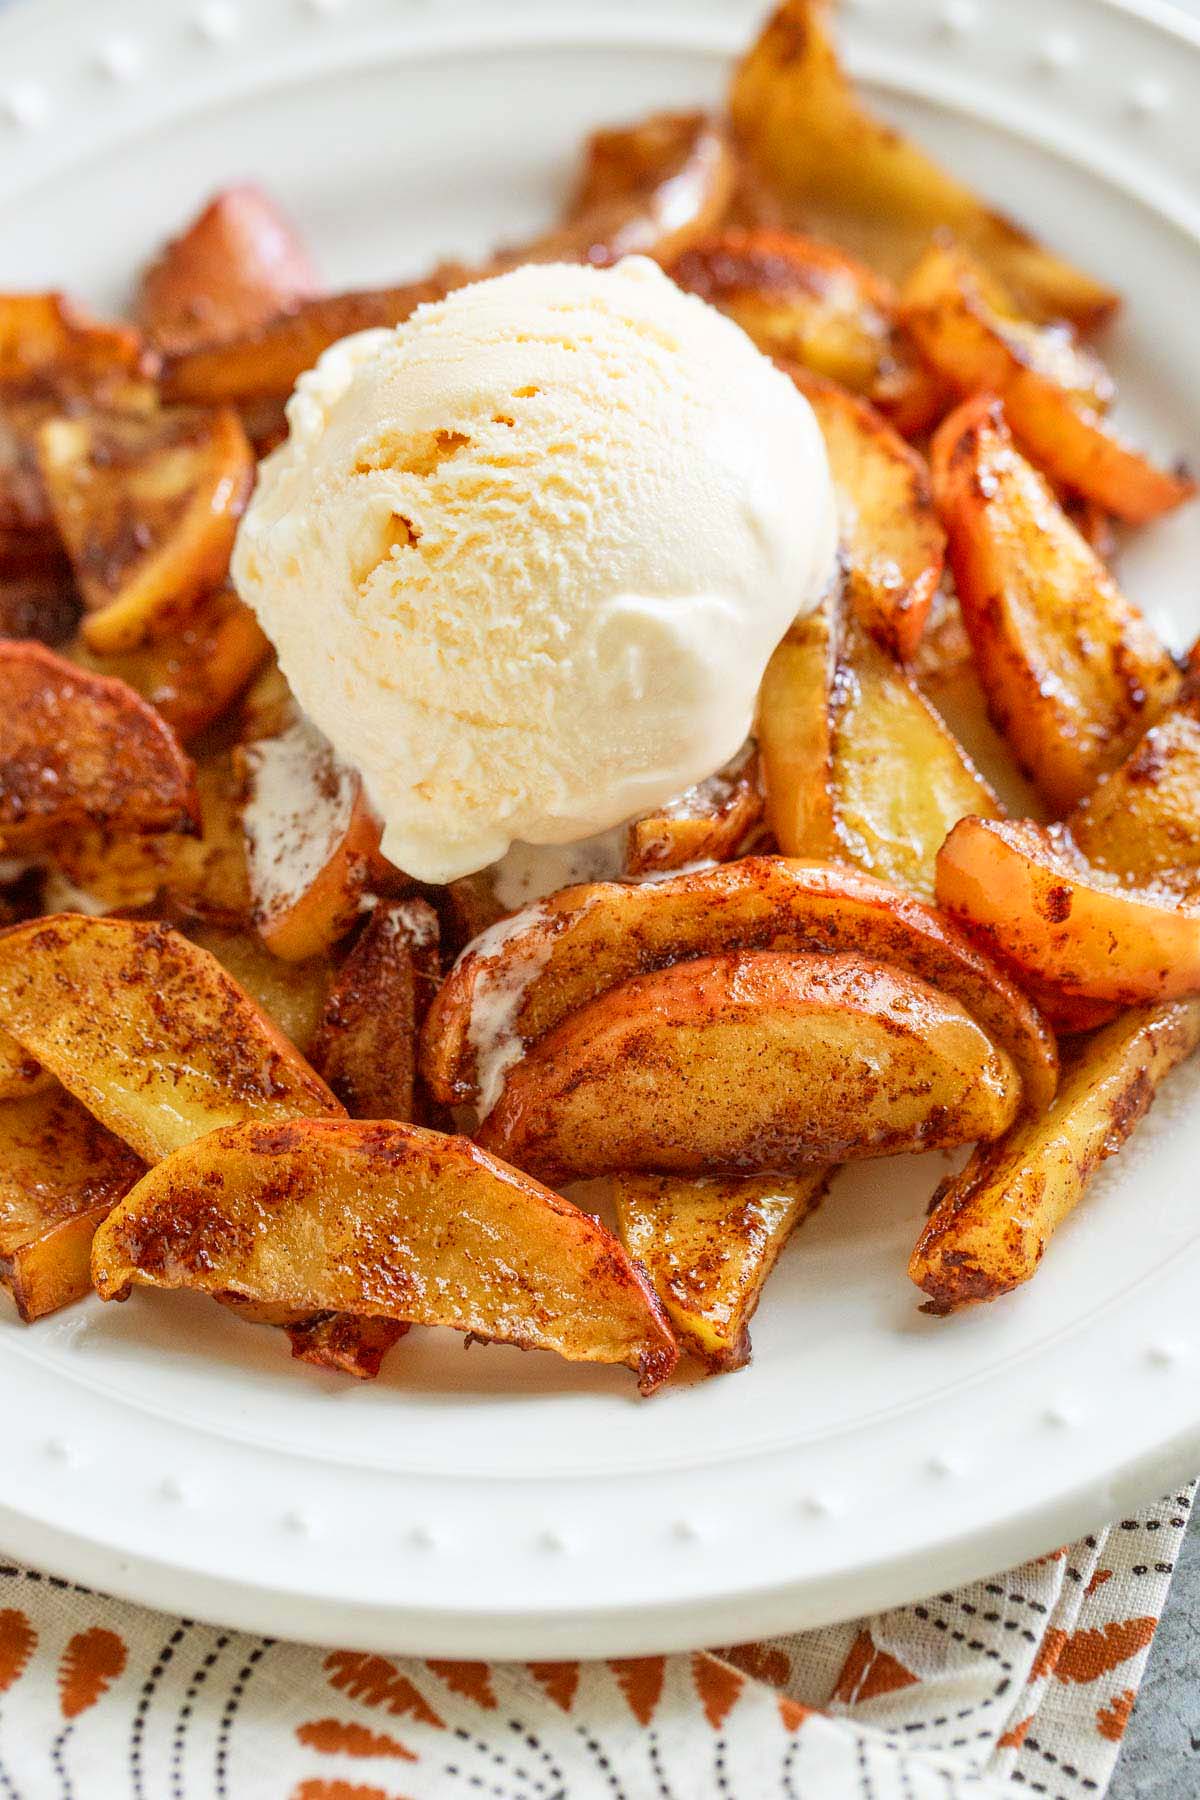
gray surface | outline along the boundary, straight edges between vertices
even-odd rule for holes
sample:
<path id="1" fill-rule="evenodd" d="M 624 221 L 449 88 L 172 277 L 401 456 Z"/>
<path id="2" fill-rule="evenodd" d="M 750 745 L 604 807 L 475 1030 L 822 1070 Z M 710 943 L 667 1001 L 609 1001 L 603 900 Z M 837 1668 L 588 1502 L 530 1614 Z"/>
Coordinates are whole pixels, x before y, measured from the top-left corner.
<path id="1" fill-rule="evenodd" d="M 1200 1505 L 1182 1545 L 1167 1607 L 1153 1644 L 1149 1665 L 1124 1742 L 1107 1800 L 1195 1800 L 1200 1794 Z"/>

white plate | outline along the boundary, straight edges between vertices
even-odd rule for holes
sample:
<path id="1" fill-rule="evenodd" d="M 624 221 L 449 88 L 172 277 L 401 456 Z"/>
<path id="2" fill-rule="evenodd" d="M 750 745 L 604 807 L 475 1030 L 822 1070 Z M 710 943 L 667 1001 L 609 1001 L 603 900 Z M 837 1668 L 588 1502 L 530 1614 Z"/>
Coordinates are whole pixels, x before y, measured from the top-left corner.
<path id="1" fill-rule="evenodd" d="M 744 1373 L 638 1402 L 628 1379 L 498 1349 L 464 1350 L 449 1334 L 413 1334 L 377 1385 L 356 1387 L 290 1363 L 280 1334 L 241 1326 L 206 1301 L 142 1294 L 123 1307 L 84 1306 L 26 1330 L 0 1302 L 5 1421 L 0 1459 L 0 1542 L 10 1551 L 130 1596 L 270 1632 L 436 1654 L 520 1656 L 653 1651 L 828 1620 L 986 1573 L 1101 1522 L 1200 1466 L 1200 1067 L 1177 1075 L 1148 1125 L 1061 1233 L 1037 1282 L 998 1306 L 942 1323 L 920 1315 L 904 1264 L 940 1161 L 880 1163 L 846 1177 L 786 1254 L 755 1323 L 755 1363 Z M 260 175 L 295 212 L 332 282 L 377 281 L 532 227 L 548 215 L 586 125 L 714 96 L 758 9 L 744 0 L 631 0 L 589 5 L 417 0 L 211 0 L 206 4 L 39 0 L 0 20 L 0 286 L 60 283 L 101 302 L 119 299 L 138 260 L 210 190 L 229 178 Z M 1126 292 L 1130 303 L 1112 344 L 1131 423 L 1170 450 L 1199 450 L 1200 40 L 1171 32 L 1156 13 L 1088 0 L 876 0 L 849 18 L 852 59 L 902 120 L 983 187 Z M 1124 564 L 1129 585 L 1179 644 L 1199 629 L 1200 508 L 1144 533 Z"/>

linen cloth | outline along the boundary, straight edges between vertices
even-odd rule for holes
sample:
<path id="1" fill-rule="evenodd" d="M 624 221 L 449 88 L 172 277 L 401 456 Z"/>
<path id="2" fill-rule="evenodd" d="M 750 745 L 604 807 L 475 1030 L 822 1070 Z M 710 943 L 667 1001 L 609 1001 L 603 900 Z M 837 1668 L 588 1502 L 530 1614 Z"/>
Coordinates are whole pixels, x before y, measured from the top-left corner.
<path id="1" fill-rule="evenodd" d="M 937 1800 L 1030 1793 L 1068 1800 L 1104 1793 L 1136 1694 L 1195 1492 L 1187 1488 L 1107 1530 L 988 1581 L 838 1627 L 693 1654 L 593 1662 L 482 1663 L 389 1657 L 342 1648 L 320 1649 L 224 1630 L 128 1605 L 16 1564 L 0 1564 L 0 1796 L 8 1800 L 466 1800 Z"/>

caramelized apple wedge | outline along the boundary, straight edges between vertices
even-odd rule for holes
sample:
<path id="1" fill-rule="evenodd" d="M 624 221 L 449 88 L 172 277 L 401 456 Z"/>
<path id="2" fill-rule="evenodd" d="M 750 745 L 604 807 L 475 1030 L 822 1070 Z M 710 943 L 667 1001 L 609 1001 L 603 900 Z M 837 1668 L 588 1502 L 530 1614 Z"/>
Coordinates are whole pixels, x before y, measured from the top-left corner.
<path id="1" fill-rule="evenodd" d="M 115 835 L 103 828 L 86 826 L 57 834 L 50 848 L 54 868 L 76 892 L 76 898 L 61 905 L 60 910 L 135 911 L 158 905 L 179 917 L 233 926 L 250 922 L 250 898 L 240 813 L 241 793 L 227 752 L 219 752 L 196 764 L 195 779 L 199 825 L 188 833 L 164 832 Z"/>
<path id="2" fill-rule="evenodd" d="M 286 679 L 272 655 L 264 665 L 243 695 L 236 721 L 236 734 L 240 744 L 249 744 L 261 739 L 281 736 L 300 719 L 301 713 Z"/>
<path id="3" fill-rule="evenodd" d="M 143 348 L 139 334 L 128 326 L 106 324 L 89 317 L 59 293 L 0 294 L 0 592 L 4 613 L 12 617 L 22 605 L 32 609 L 40 585 L 42 603 L 66 618 L 68 594 L 61 585 L 66 562 L 38 464 L 36 433 L 47 417 L 101 399 L 108 405 L 141 409 L 153 403 L 153 389 L 142 377 Z M 4 636 L 37 636 L 53 643 L 70 634 L 70 619 L 65 630 L 19 630 L 6 622 Z"/>
<path id="4" fill-rule="evenodd" d="M 246 332 L 222 342 L 203 344 L 165 358 L 160 382 L 165 400 L 212 407 L 234 406 L 247 414 L 269 401 L 286 401 L 300 374 L 314 365 L 324 350 L 344 336 L 374 327 L 393 327 L 408 318 L 418 305 L 444 297 L 454 285 L 470 278 L 468 270 L 456 270 L 393 288 L 358 291 L 309 299 Z"/>
<path id="5" fill-rule="evenodd" d="M 372 861 L 380 845 L 380 825 L 366 802 L 359 777 L 337 759 L 327 741 L 302 718 L 277 737 L 257 740 L 237 752 L 245 793 L 242 817 L 255 922 L 267 948 L 287 960 L 303 960 L 323 953 L 348 932 L 358 915 Z"/>
<path id="6" fill-rule="evenodd" d="M 1143 523 L 1181 504 L 1195 492 L 1195 483 L 1184 474 L 1159 468 L 1121 439 L 1099 410 L 1111 396 L 1111 381 L 1093 356 L 1073 345 L 1061 327 L 1039 330 L 1003 314 L 988 298 L 980 270 L 954 245 L 932 246 L 909 277 L 903 292 L 903 319 L 923 355 L 951 389 L 963 397 L 989 392 L 1002 398 L 1008 422 L 1023 451 L 1055 484 L 1072 489 L 1110 514 L 1131 523 Z"/>
<path id="7" fill-rule="evenodd" d="M 737 855 L 760 826 L 765 808 L 756 747 L 749 742 L 732 761 L 658 810 L 633 820 L 626 830 L 625 873 L 637 876 L 673 870 L 702 861 L 725 861 Z"/>
<path id="8" fill-rule="evenodd" d="M 761 758 L 767 822 L 781 850 L 788 856 L 834 860 L 840 853 L 835 827 L 833 781 L 833 725 L 831 713 L 841 632 L 841 608 L 831 596 L 818 609 L 794 623 L 773 654 L 760 686 L 756 729 Z"/>
<path id="9" fill-rule="evenodd" d="M 30 565 L 21 554 L 9 555 L 4 544 L 4 525 L 0 519 L 0 638 L 36 640 L 50 647 L 60 647 L 71 639 L 79 622 L 81 605 L 69 567 L 60 551 L 54 550 L 44 562 L 37 556 Z"/>
<path id="10" fill-rule="evenodd" d="M 997 798 L 936 711 L 904 671 L 851 617 L 845 619 L 831 700 L 833 814 L 839 856 L 867 872 L 928 899 L 933 899 L 937 855 L 949 829 L 964 816 L 996 817 L 1002 813 Z"/>
<path id="11" fill-rule="evenodd" d="M 890 283 L 837 246 L 792 232 L 760 228 L 748 230 L 728 230 L 697 242 L 668 263 L 667 272 L 677 284 L 731 316 L 765 354 L 801 365 L 870 400 L 902 434 L 929 428 L 945 408 L 944 391 L 912 351 L 897 322 L 898 295 Z"/>
<path id="12" fill-rule="evenodd" d="M 20 1100 L 54 1085 L 54 1079 L 23 1047 L 10 1033 L 0 1028 L 0 1102 Z"/>
<path id="13" fill-rule="evenodd" d="M 819 1204 L 831 1172 L 819 1166 L 785 1175 L 717 1177 L 622 1173 L 612 1178 L 619 1235 L 630 1255 L 645 1268 L 682 1348 L 702 1360 L 713 1372 L 742 1368 L 750 1359 L 749 1325 L 765 1282 L 794 1228 Z"/>
<path id="14" fill-rule="evenodd" d="M 38 643 L 0 641 L 0 671 L 5 697 L 0 716 L 0 846 L 9 851 L 43 848 L 62 830 L 87 823 L 116 831 L 163 831 L 194 826 L 197 804 L 192 767 L 168 725 L 125 683 L 83 671 Z"/>
<path id="15" fill-rule="evenodd" d="M 428 1121 L 428 1098 L 416 1067 L 418 1032 L 440 982 L 439 930 L 436 912 L 423 900 L 378 901 L 333 982 L 310 1048 L 311 1061 L 353 1118 Z"/>
<path id="16" fill-rule="evenodd" d="M 274 201 L 254 184 L 228 187 L 213 197 L 181 235 L 169 242 L 141 278 L 137 309 L 141 324 L 158 348 L 175 353 L 251 330 L 316 292 L 316 276 L 301 241 Z"/>
<path id="17" fill-rule="evenodd" d="M 934 440 L 932 464 L 935 493 L 948 531 L 948 550 L 966 626 L 993 721 L 1051 806 L 1065 812 L 1123 758 L 1179 691 L 1182 677 L 1166 648 L 1066 517 L 1043 477 L 1018 453 L 998 402 L 982 395 L 965 403 L 943 422 Z"/>
<path id="18" fill-rule="evenodd" d="M 842 548 L 846 563 L 848 596 L 862 623 L 894 654 L 907 662 L 915 653 L 934 595 L 942 578 L 946 537 L 934 505 L 926 463 L 869 404 L 821 377 L 791 365 L 788 371 L 813 408 L 824 439 L 835 488 Z"/>
<path id="19" fill-rule="evenodd" d="M 294 1358 L 316 1367 L 364 1381 L 378 1379 L 384 1357 L 410 1330 L 408 1323 L 381 1316 L 360 1316 L 344 1313 L 324 1312 L 285 1326 Z"/>
<path id="20" fill-rule="evenodd" d="M 1119 302 L 1115 293 L 1043 246 L 981 200 L 895 128 L 872 115 L 841 67 L 831 32 L 831 0 L 783 0 L 735 72 L 729 103 L 736 140 L 754 170 L 796 217 L 787 219 L 845 246 L 894 279 L 901 279 L 938 227 L 949 227 L 1012 292 L 1021 310 L 1038 320 L 1069 319 L 1086 329 L 1108 316 Z"/>
<path id="21" fill-rule="evenodd" d="M 123 651 L 174 629 L 200 599 L 224 583 L 237 524 L 250 493 L 255 468 L 253 452 L 234 412 L 173 408 L 140 417 L 98 410 L 49 420 L 38 437 L 41 473 L 88 612 L 82 628 L 89 647 L 102 654 Z"/>
<path id="22" fill-rule="evenodd" d="M 995 796 L 939 715 L 901 666 L 867 634 L 859 622 L 828 601 L 822 610 L 794 627 L 769 664 L 760 695 L 759 731 L 769 816 L 780 848 L 790 855 L 835 857 L 926 897 L 932 897 L 936 856 L 951 825 L 967 814 L 994 816 L 1001 810 Z"/>
<path id="23" fill-rule="evenodd" d="M 342 1110 L 323 1082 L 214 957 L 163 925 L 65 914 L 33 921 L 0 936 L 0 1024 L 104 1125 L 150 1163 L 207 1131 L 238 1120 L 328 1116 Z"/>
<path id="24" fill-rule="evenodd" d="M 145 1169 L 139 1158 L 55 1082 L 37 1094 L 0 1103 L 0 1283 L 9 1286 L 21 1318 L 28 1323 L 82 1297 L 90 1290 L 90 1248 L 95 1229 L 113 1205 L 135 1184 Z"/>
<path id="25" fill-rule="evenodd" d="M 140 368 L 144 352 L 140 335 L 132 326 L 99 322 L 60 292 L 0 294 L 0 386 L 24 386 L 47 375 L 69 376 L 77 389 L 86 389 L 110 377 L 117 369 L 131 375 Z"/>
<path id="26" fill-rule="evenodd" d="M 848 951 L 918 978 L 958 1001 L 1003 1048 L 1023 1076 L 1026 1105 L 1043 1110 L 1056 1086 L 1056 1052 L 1049 1028 L 1015 985 L 975 949 L 963 933 L 916 898 L 851 868 L 763 855 L 641 886 L 599 882 L 566 889 L 514 918 L 502 921 L 461 956 L 434 1000 L 422 1035 L 422 1069 L 435 1097 L 445 1103 L 479 1100 L 485 1109 L 495 1100 L 503 1075 L 521 1054 L 591 1001 L 635 975 L 685 961 L 741 950 L 831 954 Z"/>
<path id="27" fill-rule="evenodd" d="M 1012 1062 L 958 1003 L 917 978 L 852 953 L 832 956 L 743 952 L 688 961 L 625 981 L 579 1009 L 515 1063 L 477 1136 L 482 1146 L 549 1182 L 627 1171 L 709 1174 L 767 1172 L 796 1165 L 951 1146 L 1000 1136 L 1020 1107 L 1022 1082 Z"/>
<path id="28" fill-rule="evenodd" d="M 1064 1062 L 1061 1088 L 1049 1111 L 1038 1120 L 1020 1121 L 996 1143 L 978 1148 L 961 1172 L 943 1182 L 935 1194 L 933 1210 L 911 1257 L 909 1276 L 928 1297 L 927 1311 L 942 1313 L 998 1298 L 1034 1276 L 1053 1234 L 1082 1198 L 1100 1163 L 1119 1150 L 1153 1102 L 1164 1077 L 1200 1044 L 1200 1001 L 1187 1000 L 1134 1009 L 1071 1049 Z"/>
<path id="29" fill-rule="evenodd" d="M 595 266 L 616 262 L 624 255 L 641 254 L 669 260 L 721 221 L 735 186 L 733 159 L 723 126 L 704 112 L 658 113 L 631 125 L 595 131 L 586 141 L 582 171 L 563 224 L 515 253 L 497 258 L 499 265 L 527 261 L 582 261 Z"/>
<path id="30" fill-rule="evenodd" d="M 679 1352 L 648 1284 L 613 1237 L 589 1216 L 468 1142 L 401 1123 L 303 1120 L 287 1124 L 252 1123 L 220 1130 L 176 1152 L 146 1176 L 104 1223 L 93 1247 L 93 1278 L 102 1299 L 122 1298 L 135 1285 L 232 1293 L 257 1303 L 374 1316 L 454 1329 L 527 1348 L 552 1349 L 569 1360 L 624 1364 L 637 1372 L 641 1391 L 650 1392 L 669 1376 Z"/>
<path id="31" fill-rule="evenodd" d="M 454 960 L 478 937 L 505 918 L 509 910 L 502 906 L 496 895 L 494 881 L 490 871 L 485 870 L 473 875 L 457 879 L 435 893 L 439 903 L 441 934 L 448 957 Z"/>
<path id="32" fill-rule="evenodd" d="M 938 903 L 1004 962 L 1069 996 L 1128 1004 L 1200 993 L 1200 904 L 1188 902 L 1159 887 L 1137 891 L 1089 867 L 1061 826 L 1042 827 L 1031 822 L 964 819 L 951 832 L 937 861 Z"/>
<path id="33" fill-rule="evenodd" d="M 1200 892 L 1200 688 L 1192 681 L 1181 698 L 1140 741 L 1123 764 L 1099 783 L 1066 819 L 1065 828 L 1073 843 L 1094 869 L 1136 887 L 1158 887 L 1186 895 Z"/>
<path id="34" fill-rule="evenodd" d="M 329 959 L 315 958 L 305 962 L 288 962 L 273 955 L 253 930 L 198 922 L 184 927 L 186 937 L 212 955 L 299 1052 L 311 1061 L 309 1050 L 321 1021 L 337 975 Z"/>
<path id="35" fill-rule="evenodd" d="M 72 660 L 94 672 L 119 678 L 143 696 L 185 743 L 219 718 L 238 699 L 268 655 L 270 646 L 251 610 L 241 602 L 231 588 L 223 588 L 201 601 L 169 636 L 116 655 L 97 655 L 82 637 L 67 652 Z"/>

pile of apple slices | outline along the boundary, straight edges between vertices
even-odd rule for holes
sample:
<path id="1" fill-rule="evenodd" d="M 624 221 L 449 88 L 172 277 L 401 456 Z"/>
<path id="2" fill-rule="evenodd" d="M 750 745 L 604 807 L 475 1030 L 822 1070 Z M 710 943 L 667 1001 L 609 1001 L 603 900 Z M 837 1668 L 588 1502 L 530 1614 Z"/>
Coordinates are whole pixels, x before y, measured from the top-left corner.
<path id="1" fill-rule="evenodd" d="M 1110 421 L 1113 384 L 1086 335 L 1119 304 L 1114 293 L 1012 225 L 865 106 L 837 59 L 828 0 L 784 0 L 735 71 L 724 118 L 668 113 L 592 136 L 565 215 L 533 243 L 399 285 L 328 295 L 289 224 L 257 189 L 226 189 L 144 271 L 134 323 L 100 323 L 56 294 L 0 295 L 0 1245 L 0 1277 L 29 1321 L 93 1292 L 120 1299 L 134 1287 L 194 1289 L 289 1339 L 295 1357 L 365 1379 L 415 1324 L 630 1368 L 649 1392 L 687 1351 L 715 1372 L 747 1361 L 750 1319 L 776 1257 L 848 1160 L 973 1144 L 964 1168 L 939 1186 L 908 1271 L 930 1311 L 994 1300 L 1033 1276 L 1055 1231 L 1200 1037 L 1200 648 L 1176 660 L 1112 575 L 1113 522 L 1140 527 L 1188 499 L 1193 482 L 1128 445 Z M 654 255 L 677 283 L 728 313 L 797 383 L 819 418 L 837 493 L 843 579 L 821 608 L 789 631 L 765 672 L 754 738 L 726 768 L 626 829 L 621 880 L 569 888 L 505 917 L 489 873 L 426 889 L 389 864 L 360 782 L 301 715 L 254 619 L 228 586 L 228 556 L 259 456 L 279 441 L 295 377 L 347 331 L 394 323 L 459 283 L 533 257 L 606 262 L 632 250 Z M 590 1215 L 600 1183 L 608 1190 L 611 1228 Z"/>

